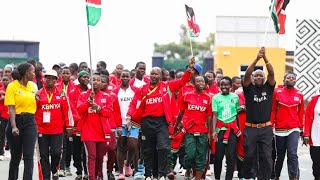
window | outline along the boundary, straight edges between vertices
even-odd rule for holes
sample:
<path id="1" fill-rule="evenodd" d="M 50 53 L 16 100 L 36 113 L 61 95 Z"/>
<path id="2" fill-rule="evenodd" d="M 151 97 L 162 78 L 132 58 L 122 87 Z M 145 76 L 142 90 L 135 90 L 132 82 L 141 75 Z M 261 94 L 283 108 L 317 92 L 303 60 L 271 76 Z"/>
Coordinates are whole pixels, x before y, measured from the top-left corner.
<path id="1" fill-rule="evenodd" d="M 249 66 L 247 65 L 240 65 L 239 77 L 242 78 L 244 77 L 246 71 Z M 258 69 L 261 69 L 263 72 L 264 68 L 263 66 L 255 66 L 254 71 Z"/>

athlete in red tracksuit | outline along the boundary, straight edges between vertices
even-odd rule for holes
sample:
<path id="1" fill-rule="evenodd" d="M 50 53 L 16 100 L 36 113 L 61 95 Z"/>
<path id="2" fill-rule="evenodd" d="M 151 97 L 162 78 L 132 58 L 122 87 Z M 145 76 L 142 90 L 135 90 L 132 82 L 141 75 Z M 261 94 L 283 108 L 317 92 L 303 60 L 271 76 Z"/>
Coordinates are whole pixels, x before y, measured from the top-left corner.
<path id="1" fill-rule="evenodd" d="M 80 94 L 78 101 L 77 108 L 79 114 L 81 118 L 77 125 L 77 129 L 81 134 L 81 141 L 83 141 L 85 145 L 87 158 L 88 162 L 87 164 L 88 170 L 89 180 L 95 180 L 98 178 L 103 179 L 102 166 L 103 161 L 103 157 L 106 153 L 107 145 L 110 141 L 111 129 L 108 120 L 112 114 L 112 101 L 110 95 L 100 90 L 101 80 L 101 75 L 93 75 L 92 79 L 93 83 L 93 91 L 89 90 Z"/>
<path id="2" fill-rule="evenodd" d="M 69 115 L 69 118 L 70 124 L 74 124 L 74 117 L 73 117 L 76 112 L 73 111 L 77 111 L 75 106 L 74 103 L 70 103 L 70 96 L 71 92 L 76 86 L 71 79 L 71 72 L 70 68 L 66 66 L 67 67 L 62 68 L 62 72 L 61 74 L 62 78 L 62 82 L 57 83 L 56 86 L 60 89 L 62 89 L 65 94 L 66 98 L 67 98 L 70 111 L 73 113 Z M 62 156 L 60 162 L 60 169 L 58 173 L 60 177 L 68 176 L 72 176 L 72 174 L 70 168 L 73 145 L 73 137 L 67 137 L 65 133 L 63 140 L 63 147 Z"/>
<path id="3" fill-rule="evenodd" d="M 157 148 L 158 152 L 158 172 L 161 178 L 165 178 L 167 174 L 166 168 L 168 147 L 168 140 L 169 136 L 168 131 L 168 124 L 172 124 L 172 116 L 170 108 L 170 97 L 168 93 L 168 87 L 172 93 L 176 91 L 189 81 L 191 73 L 187 70 L 181 79 L 164 82 L 160 81 L 161 77 L 161 69 L 156 67 L 152 69 L 150 77 L 151 77 L 151 83 L 143 86 L 140 91 L 136 93 L 130 105 L 128 112 L 127 124 L 129 127 L 131 123 L 136 126 L 141 127 L 143 139 L 143 148 L 145 163 L 145 174 L 146 178 L 151 178 L 152 174 L 153 158 L 154 154 L 154 149 Z M 194 58 L 189 63 L 189 67 L 193 69 L 194 63 Z"/>
<path id="4" fill-rule="evenodd" d="M 186 114 L 185 118 L 183 120 L 183 126 L 187 133 L 185 135 L 184 139 L 186 148 L 185 165 L 187 170 L 186 175 L 185 173 L 186 178 L 190 178 L 191 168 L 195 165 L 195 172 L 194 172 L 196 180 L 200 180 L 202 174 L 205 169 L 207 156 L 208 146 L 208 136 L 211 140 L 213 130 L 212 123 L 211 97 L 203 91 L 206 85 L 203 76 L 195 76 L 195 86 L 196 90 L 184 94 L 179 105 L 180 110 L 177 121 L 175 125 L 175 132 L 177 132 L 180 123 L 183 115 Z"/>
<path id="5" fill-rule="evenodd" d="M 67 135 L 70 136 L 72 135 L 72 127 L 69 123 L 68 114 L 69 109 L 67 100 L 63 91 L 60 89 L 54 86 L 58 78 L 57 73 L 53 70 L 48 70 L 45 75 L 45 86 L 36 93 L 36 99 L 37 109 L 35 114 L 35 118 L 38 128 L 38 139 L 40 154 L 41 159 L 40 160 L 44 180 L 45 179 L 50 179 L 50 171 L 53 175 L 53 179 L 58 179 L 58 174 L 57 172 L 61 154 L 61 150 L 63 139 L 63 134 L 66 128 Z M 49 161 L 49 151 L 50 155 L 51 163 Z"/>
<path id="6" fill-rule="evenodd" d="M 101 76 L 101 90 L 109 95 L 112 101 L 111 103 L 112 105 L 112 113 L 111 117 L 107 119 L 111 129 L 112 129 L 112 132 L 110 136 L 110 142 L 107 146 L 107 152 L 108 158 L 106 166 L 107 167 L 107 171 L 108 179 L 111 180 L 115 178 L 113 172 L 112 174 L 113 168 L 113 166 L 116 161 L 116 137 L 115 132 L 117 128 L 121 127 L 122 122 L 118 98 L 116 94 L 108 89 L 109 85 L 109 83 L 108 76 Z"/>
<path id="7" fill-rule="evenodd" d="M 277 180 L 280 177 L 284 159 L 287 152 L 289 179 L 299 179 L 298 158 L 297 154 L 299 137 L 303 129 L 304 103 L 304 99 L 302 93 L 294 87 L 296 83 L 296 75 L 292 72 L 285 74 L 284 79 L 284 88 L 278 88 L 274 91 L 272 103 L 272 108 L 271 121 L 274 125 L 275 131 L 276 145 L 276 149 L 275 174 Z"/>
<path id="8" fill-rule="evenodd" d="M 244 93 L 242 88 L 239 88 L 234 92 L 238 95 L 239 99 L 238 119 L 239 124 L 239 128 L 241 132 L 244 132 L 246 117 L 246 110 Z M 242 133 L 237 140 L 237 157 L 238 155 L 237 162 L 237 167 L 239 180 L 241 178 L 243 178 L 242 168 L 242 164 L 244 157 L 244 146 L 243 148 L 244 140 L 244 136 Z"/>
<path id="9" fill-rule="evenodd" d="M 220 91 L 218 87 L 215 83 L 215 73 L 212 71 L 208 71 L 205 73 L 205 77 L 207 77 L 208 81 L 208 85 L 206 91 L 211 97 L 212 97 Z"/>
<path id="10" fill-rule="evenodd" d="M 9 114 L 8 106 L 6 106 L 4 105 L 4 101 L 6 89 L 10 81 L 8 76 L 3 76 L 2 79 L 3 86 L 1 87 L 0 88 L 0 160 L 4 160 L 4 156 L 5 134 L 6 127 L 8 122 Z"/>
<path id="11" fill-rule="evenodd" d="M 84 71 L 80 71 L 78 74 L 78 78 L 79 84 L 75 86 L 75 88 L 74 89 L 70 91 L 69 99 L 70 101 L 70 105 L 72 108 L 72 113 L 74 121 L 74 126 L 72 139 L 73 139 L 72 145 L 73 143 L 73 153 L 74 167 L 76 167 L 76 176 L 77 174 L 76 180 L 81 180 L 82 178 L 83 172 L 81 171 L 84 171 L 84 178 L 88 178 L 87 166 L 86 159 L 86 154 L 84 148 L 83 142 L 81 140 L 81 133 L 77 132 L 76 128 L 80 119 L 79 112 L 78 114 L 77 108 L 77 104 L 79 96 L 82 92 L 87 92 L 88 90 L 89 76 L 88 72 Z"/>
<path id="12" fill-rule="evenodd" d="M 312 167 L 313 173 L 315 180 L 320 180 L 320 128 L 320 96 L 319 94 L 314 96 L 313 96 L 311 100 L 308 104 L 306 110 L 305 116 L 304 133 L 303 138 L 304 136 L 304 143 L 305 145 L 309 144 L 310 146 L 310 155 L 313 163 Z"/>

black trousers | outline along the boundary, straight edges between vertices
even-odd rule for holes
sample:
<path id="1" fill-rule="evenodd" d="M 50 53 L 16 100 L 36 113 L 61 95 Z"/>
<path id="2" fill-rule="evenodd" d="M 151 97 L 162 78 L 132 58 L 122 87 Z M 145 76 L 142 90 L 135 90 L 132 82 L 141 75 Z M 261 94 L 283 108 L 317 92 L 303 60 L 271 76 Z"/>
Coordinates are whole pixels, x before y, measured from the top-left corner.
<path id="1" fill-rule="evenodd" d="M 63 134 L 39 134 L 38 137 L 39 148 L 40 154 L 41 159 L 40 160 L 42 171 L 42 173 L 44 180 L 50 180 L 51 172 L 54 174 L 57 172 L 57 168 L 60 162 L 62 150 Z"/>
<path id="2" fill-rule="evenodd" d="M 141 130 L 142 132 L 143 150 L 145 167 L 145 176 L 147 177 L 151 177 L 151 175 L 157 175 L 152 172 L 154 160 L 154 153 L 155 149 L 157 150 L 158 162 L 158 173 L 159 177 L 165 176 L 166 178 L 167 170 L 166 172 L 167 164 L 168 143 L 169 139 L 168 126 L 165 117 L 144 117 L 142 120 Z"/>
<path id="3" fill-rule="evenodd" d="M 226 155 L 226 161 L 227 167 L 225 180 L 232 180 L 233 176 L 234 169 L 237 157 L 236 155 L 237 139 L 236 135 L 234 133 L 232 129 L 228 140 L 228 144 L 224 144 L 223 142 L 225 130 L 220 130 L 218 134 L 218 140 L 215 145 L 216 149 L 216 151 L 214 161 L 214 171 L 215 179 L 220 179 L 221 175 L 222 166 L 222 162 L 225 155 Z"/>
<path id="4" fill-rule="evenodd" d="M 82 175 L 82 171 L 84 171 L 84 174 L 87 175 L 88 175 L 87 166 L 86 154 L 84 149 L 84 145 L 82 141 L 80 136 L 73 135 L 73 153 L 74 167 L 76 167 L 76 174 L 78 175 Z"/>
<path id="5" fill-rule="evenodd" d="M 5 133 L 7 125 L 8 120 L 3 118 L 0 118 L 0 155 L 4 155 L 4 151 L 5 139 L 5 134 L 7 133 Z"/>
<path id="6" fill-rule="evenodd" d="M 320 146 L 310 146 L 310 155 L 313 163 L 312 165 L 313 175 L 315 179 L 320 179 Z"/>
<path id="7" fill-rule="evenodd" d="M 11 141 L 11 158 L 9 168 L 9 180 L 18 180 L 19 166 L 23 153 L 24 167 L 23 180 L 32 180 L 34 164 L 34 153 L 35 145 L 37 138 L 37 126 L 34 117 L 34 115 L 30 114 L 24 114 L 22 115 L 16 115 L 16 125 L 19 130 L 19 136 L 13 136 L 12 133 L 11 125 L 8 125 L 7 132 L 7 136 Z"/>
<path id="8" fill-rule="evenodd" d="M 276 136 L 276 141 L 277 157 L 275 166 L 276 174 L 277 177 L 280 177 L 281 172 L 286 152 L 287 154 L 287 164 L 289 176 L 291 178 L 295 177 L 298 178 L 299 176 L 298 172 L 299 172 L 297 151 L 298 149 L 298 144 L 300 135 L 301 134 L 297 131 L 291 133 L 287 136 L 282 137 L 280 136 Z"/>
<path id="9" fill-rule="evenodd" d="M 62 157 L 60 163 L 60 169 L 65 170 L 67 166 L 68 168 L 70 167 L 72 152 L 73 154 L 73 137 L 69 137 L 69 139 L 66 134 L 64 134 L 63 139 L 63 146 Z"/>
<path id="10" fill-rule="evenodd" d="M 255 171 L 253 167 L 257 164 L 256 160 L 258 159 L 258 175 L 258 180 L 270 180 L 272 172 L 273 165 L 272 156 L 272 145 L 273 133 L 272 126 L 269 126 L 261 128 L 245 127 L 244 134 L 244 149 L 245 153 L 242 171 L 244 178 L 248 179 L 251 178 L 255 178 Z"/>

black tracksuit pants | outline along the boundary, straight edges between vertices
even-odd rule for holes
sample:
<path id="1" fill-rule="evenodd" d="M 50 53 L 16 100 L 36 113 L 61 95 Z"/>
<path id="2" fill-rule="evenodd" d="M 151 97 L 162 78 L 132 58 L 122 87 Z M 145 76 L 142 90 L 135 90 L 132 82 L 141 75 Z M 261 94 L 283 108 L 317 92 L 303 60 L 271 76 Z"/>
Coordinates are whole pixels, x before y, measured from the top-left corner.
<path id="1" fill-rule="evenodd" d="M 145 175 L 146 177 L 150 177 L 155 174 L 152 172 L 154 160 L 154 155 L 155 149 L 157 150 L 158 162 L 158 173 L 159 177 L 165 176 L 166 177 L 167 172 L 166 170 L 167 166 L 167 162 L 168 144 L 169 140 L 168 125 L 166 121 L 165 117 L 152 117 L 148 116 L 143 118 L 142 121 L 141 129 L 142 133 L 143 149 L 144 156 L 145 170 Z"/>

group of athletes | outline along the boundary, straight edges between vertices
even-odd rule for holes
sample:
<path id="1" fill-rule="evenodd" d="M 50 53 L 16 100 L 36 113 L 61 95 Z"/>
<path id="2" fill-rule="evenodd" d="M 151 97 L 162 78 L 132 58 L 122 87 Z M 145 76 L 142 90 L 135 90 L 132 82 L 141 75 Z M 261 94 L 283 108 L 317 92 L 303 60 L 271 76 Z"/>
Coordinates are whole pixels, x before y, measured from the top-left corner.
<path id="1" fill-rule="evenodd" d="M 7 65 L 1 74 L 0 105 L 1 112 L 0 139 L 0 160 L 3 160 L 5 146 L 10 147 L 11 158 L 9 172 L 9 180 L 18 180 L 19 162 L 24 159 L 24 168 L 23 179 L 32 179 L 34 168 L 34 151 L 38 158 L 39 178 L 46 180 L 72 175 L 71 168 L 71 159 L 76 170 L 76 179 L 103 180 L 103 162 L 106 161 L 108 180 L 116 179 L 114 169 L 119 172 L 117 179 L 123 180 L 127 177 L 150 180 L 155 179 L 163 180 L 176 178 L 175 167 L 178 159 L 181 166 L 185 170 L 183 174 L 185 180 L 205 179 L 211 163 L 213 167 L 215 180 L 220 179 L 223 166 L 223 159 L 226 158 L 226 180 L 231 180 L 237 170 L 239 179 L 279 180 L 286 152 L 290 180 L 299 180 L 299 166 L 297 152 L 299 139 L 301 136 L 305 145 L 310 144 L 310 153 L 313 164 L 313 174 L 316 180 L 320 180 L 320 104 L 317 95 L 313 96 L 305 111 L 303 94 L 295 88 L 296 76 L 293 72 L 287 72 L 281 84 L 276 87 L 273 68 L 266 55 L 266 50 L 262 47 L 242 78 L 225 76 L 221 70 L 202 72 L 202 68 L 192 57 L 186 67 L 179 70 L 171 70 L 155 67 L 146 76 L 146 63 L 138 62 L 133 70 L 126 70 L 120 63 L 110 75 L 104 61 L 99 61 L 95 70 L 89 69 L 87 63 L 83 62 L 78 65 L 74 62 L 68 66 L 62 63 L 56 64 L 49 70 L 43 71 L 42 63 L 32 60 L 15 66 Z M 254 70 L 258 61 L 264 61 L 268 73 L 267 77 L 262 70 Z"/>

